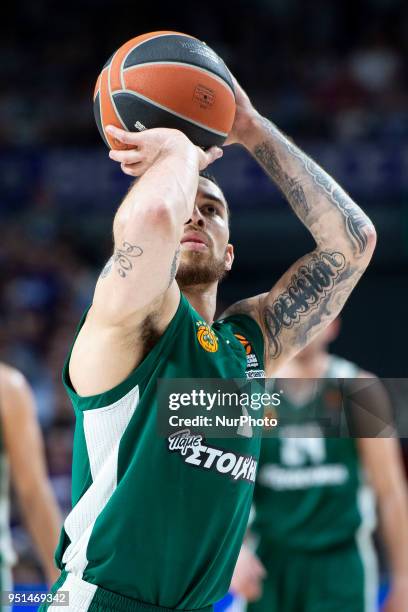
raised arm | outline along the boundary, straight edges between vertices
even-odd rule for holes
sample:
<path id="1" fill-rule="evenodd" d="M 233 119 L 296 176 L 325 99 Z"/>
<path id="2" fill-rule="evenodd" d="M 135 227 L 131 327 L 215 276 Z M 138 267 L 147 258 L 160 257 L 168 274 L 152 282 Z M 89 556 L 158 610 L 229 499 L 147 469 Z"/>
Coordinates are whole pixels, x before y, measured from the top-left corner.
<path id="1" fill-rule="evenodd" d="M 194 146 L 180 131 L 167 129 L 155 129 L 137 133 L 131 133 L 111 127 L 111 131 L 114 136 L 133 149 L 125 151 L 110 151 L 110 157 L 120 163 L 125 173 L 139 178 L 132 186 L 116 213 L 113 225 L 114 253 L 103 270 L 96 287 L 93 305 L 94 316 L 111 323 L 121 323 L 133 317 L 132 324 L 143 315 L 146 308 L 160 297 L 165 297 L 170 286 L 174 289 L 174 294 L 179 295 L 174 283 L 178 251 L 184 223 L 191 217 L 198 184 L 198 172 L 218 156 L 217 149 L 206 153 Z"/>
<path id="2" fill-rule="evenodd" d="M 256 112 L 240 86 L 236 83 L 236 91 L 238 108 L 235 123 L 228 144 L 239 143 L 245 147 L 261 165 L 285 196 L 294 212 L 311 233 L 316 243 L 316 248 L 293 264 L 269 292 L 237 303 L 227 310 L 224 316 L 236 312 L 247 312 L 255 318 L 263 329 L 266 347 L 265 355 L 266 369 L 269 376 L 306 345 L 318 332 L 337 316 L 370 261 L 376 242 L 376 234 L 373 224 L 359 207 L 329 175 L 271 123 Z"/>
<path id="3" fill-rule="evenodd" d="M 146 130 L 140 133 L 130 133 L 112 127 L 110 133 L 127 146 L 129 150 L 111 151 L 109 157 L 120 163 L 123 171 L 132 176 L 139 177 L 126 195 L 115 216 L 113 226 L 114 249 L 97 282 L 92 305 L 73 349 L 69 371 L 72 384 L 79 395 L 91 395 L 101 393 L 119 384 L 144 357 L 155 337 L 164 331 L 177 309 L 180 293 L 174 280 L 178 263 L 178 252 L 184 224 L 191 217 L 198 184 L 198 172 L 223 153 L 217 148 L 205 152 L 195 146 L 180 131 L 167 129 Z"/>

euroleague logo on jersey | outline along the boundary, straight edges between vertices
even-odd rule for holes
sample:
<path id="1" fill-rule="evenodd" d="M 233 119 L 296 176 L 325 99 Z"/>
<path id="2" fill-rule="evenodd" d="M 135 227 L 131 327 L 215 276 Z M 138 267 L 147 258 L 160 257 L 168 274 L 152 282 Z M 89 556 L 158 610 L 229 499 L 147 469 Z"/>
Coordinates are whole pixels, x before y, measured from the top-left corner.
<path id="1" fill-rule="evenodd" d="M 216 336 L 210 327 L 205 322 L 200 320 L 196 322 L 197 328 L 197 338 L 200 345 L 208 352 L 216 352 L 218 349 L 218 340 Z"/>
<path id="2" fill-rule="evenodd" d="M 247 339 L 246 337 L 238 333 L 234 333 L 234 335 L 241 344 L 245 350 L 247 363 L 246 376 L 248 378 L 264 378 L 265 374 L 264 370 L 259 369 L 259 363 L 258 359 L 256 355 L 253 351 L 251 343 Z"/>
<path id="3" fill-rule="evenodd" d="M 252 352 L 252 347 L 250 343 L 243 335 L 236 333 L 234 333 L 234 336 L 237 338 L 244 348 L 247 355 L 251 354 Z"/>
<path id="4" fill-rule="evenodd" d="M 184 429 L 171 434 L 168 438 L 168 450 L 173 453 L 179 453 L 186 464 L 208 470 L 214 471 L 223 475 L 228 475 L 234 480 L 245 480 L 249 482 L 254 482 L 257 468 L 257 460 L 251 456 L 237 454 L 229 450 L 228 451 L 221 448 L 209 446 L 204 444 L 205 440 L 201 434 L 194 434 L 188 429 Z"/>

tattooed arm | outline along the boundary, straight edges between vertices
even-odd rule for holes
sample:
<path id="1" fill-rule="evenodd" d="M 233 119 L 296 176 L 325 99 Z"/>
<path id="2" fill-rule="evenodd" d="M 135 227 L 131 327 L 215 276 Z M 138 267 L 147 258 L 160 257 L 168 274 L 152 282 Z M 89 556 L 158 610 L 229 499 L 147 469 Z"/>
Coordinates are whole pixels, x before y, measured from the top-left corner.
<path id="1" fill-rule="evenodd" d="M 174 280 L 178 263 L 178 251 L 184 225 L 192 215 L 198 182 L 198 172 L 220 155 L 217 150 L 203 151 L 196 147 L 180 131 L 165 129 L 146 130 L 140 133 L 130 133 L 115 128 L 111 133 L 117 140 L 128 146 L 127 150 L 110 151 L 110 157 L 121 164 L 122 170 L 129 175 L 139 177 L 125 197 L 116 214 L 113 225 L 114 253 L 104 268 L 97 283 L 91 308 L 76 340 L 70 359 L 69 372 L 72 384 L 79 395 L 93 395 L 111 389 L 124 380 L 145 356 L 151 346 L 164 331 L 177 310 L 180 296 L 179 290 Z"/>
<path id="2" fill-rule="evenodd" d="M 268 293 L 235 304 L 224 315 L 245 311 L 257 320 L 264 332 L 266 365 L 268 374 L 272 373 L 307 344 L 321 329 L 329 324 L 338 314 L 370 261 L 376 243 L 376 234 L 372 223 L 360 208 L 331 177 L 270 122 L 258 114 L 241 88 L 236 83 L 237 113 L 233 129 L 227 144 L 238 143 L 244 146 L 254 157 L 282 192 L 293 210 L 303 224 L 308 228 L 316 242 L 316 249 L 298 260 Z"/>
<path id="3" fill-rule="evenodd" d="M 102 318 L 119 323 L 134 316 L 138 318 L 141 312 L 172 288 L 173 301 L 178 301 L 179 291 L 173 282 L 177 268 L 179 246 L 184 224 L 191 217 L 198 183 L 198 172 L 215 158 L 214 151 L 206 153 L 197 148 L 179 131 L 167 129 L 146 130 L 140 133 L 131 133 L 114 128 L 114 137 L 132 149 L 110 151 L 110 158 L 121 163 L 123 171 L 132 176 L 140 177 L 132 186 L 116 213 L 113 225 L 114 253 L 102 271 L 95 293 L 92 310 Z"/>

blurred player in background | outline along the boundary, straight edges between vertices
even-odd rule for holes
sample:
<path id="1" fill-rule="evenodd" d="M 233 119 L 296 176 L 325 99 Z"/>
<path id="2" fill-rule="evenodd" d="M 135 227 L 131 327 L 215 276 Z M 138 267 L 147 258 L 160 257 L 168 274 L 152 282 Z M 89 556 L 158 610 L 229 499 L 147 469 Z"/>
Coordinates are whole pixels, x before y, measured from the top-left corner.
<path id="1" fill-rule="evenodd" d="M 12 545 L 9 522 L 9 466 L 11 470 L 11 480 L 16 492 L 24 523 L 32 538 L 38 553 L 47 582 L 51 584 L 56 578 L 58 572 L 54 562 L 54 550 L 57 543 L 61 522 L 59 511 L 47 477 L 42 437 L 36 417 L 36 412 L 33 395 L 27 382 L 20 372 L 4 364 L 0 363 L 0 530 L 0 560 L 1 564 L 0 583 L 0 591 L 12 590 L 12 566 L 16 560 Z"/>
<path id="2" fill-rule="evenodd" d="M 377 561 L 371 535 L 375 526 L 375 494 L 391 575 L 391 592 L 385 608 L 386 612 L 406 612 L 408 608 L 408 508 L 406 483 L 400 456 L 399 441 L 391 437 L 353 439 L 349 438 L 312 437 L 311 427 L 319 425 L 309 421 L 310 410 L 319 405 L 321 415 L 336 411 L 336 378 L 366 378 L 372 376 L 354 364 L 328 352 L 328 344 L 338 336 L 339 324 L 338 318 L 305 349 L 279 371 L 278 389 L 282 389 L 280 414 L 296 415 L 294 425 L 283 424 L 279 438 L 264 437 L 254 496 L 255 517 L 251 530 L 257 542 L 256 558 L 248 546 L 243 545 L 231 585 L 232 590 L 253 603 L 248 605 L 249 612 L 303 612 L 320 611 L 374 612 L 377 608 L 378 586 Z M 332 379 L 319 382 L 302 380 L 283 381 L 283 378 L 300 379 Z"/>
<path id="3" fill-rule="evenodd" d="M 222 319 L 213 323 L 219 282 L 233 264 L 233 248 L 229 241 L 229 213 L 223 192 L 210 180 L 198 174 L 220 155 L 220 150 L 202 151 L 177 130 L 155 129 L 134 133 L 107 127 L 109 134 L 129 147 L 109 152 L 111 158 L 120 163 L 124 173 L 139 177 L 118 209 L 113 224 L 114 252 L 96 284 L 92 305 L 83 318 L 62 376 L 77 416 L 73 458 L 73 509 L 65 521 L 56 556 L 62 573 L 52 592 L 68 591 L 72 611 L 130 610 L 151 609 L 151 605 L 184 610 L 207 607 L 226 593 L 245 530 L 251 504 L 260 438 L 239 436 L 223 440 L 230 469 L 225 470 L 225 450 L 205 440 L 191 447 L 190 432 L 180 432 L 190 444 L 178 447 L 175 439 L 164 440 L 157 435 L 157 380 L 161 378 L 206 378 L 263 377 L 263 357 L 266 371 L 270 374 L 313 339 L 337 315 L 369 263 L 377 237 L 371 221 L 335 182 L 271 123 L 258 114 L 243 91 L 236 82 L 237 111 L 229 142 L 241 144 L 251 153 L 287 197 L 289 204 L 316 240 L 316 248 L 293 264 L 271 290 L 229 307 Z M 244 336 L 254 348 L 251 361 L 234 333 Z M 228 472 L 237 464 L 236 479 Z M 245 471 L 238 469 L 245 458 Z"/>

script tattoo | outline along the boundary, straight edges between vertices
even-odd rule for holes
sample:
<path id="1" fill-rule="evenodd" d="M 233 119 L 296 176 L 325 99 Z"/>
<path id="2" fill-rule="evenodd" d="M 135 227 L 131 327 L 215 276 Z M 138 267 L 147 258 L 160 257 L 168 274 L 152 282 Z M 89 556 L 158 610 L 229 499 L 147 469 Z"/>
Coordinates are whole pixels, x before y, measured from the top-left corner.
<path id="1" fill-rule="evenodd" d="M 128 273 L 133 269 L 133 263 L 132 259 L 140 256 L 144 253 L 140 246 L 132 245 L 126 241 L 122 243 L 122 248 L 117 248 L 114 253 L 113 258 L 113 263 L 118 264 L 117 269 L 118 273 L 122 278 L 126 277 Z"/>
<path id="2" fill-rule="evenodd" d="M 309 262 L 301 265 L 297 271 L 292 277 L 291 282 L 287 288 L 272 304 L 265 307 L 263 315 L 269 342 L 270 358 L 277 358 L 281 353 L 282 348 L 279 336 L 283 328 L 291 328 L 300 322 L 301 317 L 310 313 L 313 309 L 317 308 L 332 289 L 340 273 L 345 267 L 346 260 L 343 254 L 338 252 L 322 252 L 318 254 L 313 254 Z"/>
<path id="3" fill-rule="evenodd" d="M 276 154 L 267 142 L 263 142 L 255 147 L 254 152 L 255 157 L 260 161 L 267 171 L 297 212 L 302 212 L 307 213 L 309 209 L 303 188 L 299 181 L 290 177 L 283 169 L 279 160 Z"/>

